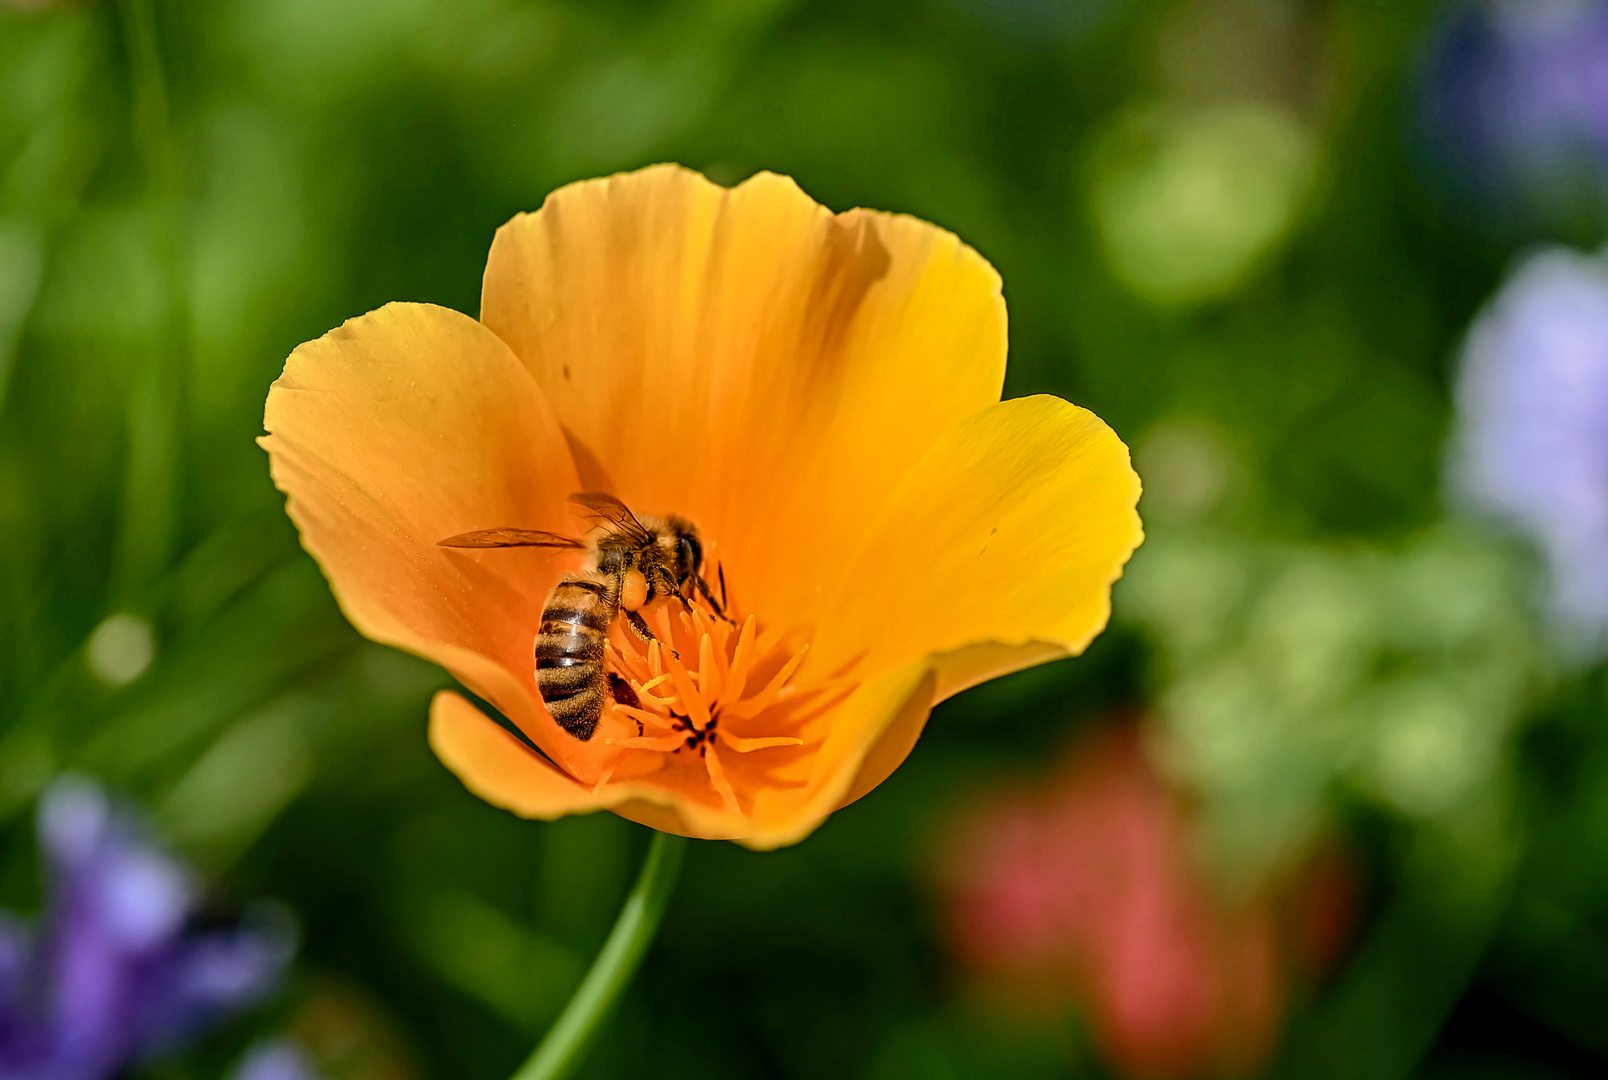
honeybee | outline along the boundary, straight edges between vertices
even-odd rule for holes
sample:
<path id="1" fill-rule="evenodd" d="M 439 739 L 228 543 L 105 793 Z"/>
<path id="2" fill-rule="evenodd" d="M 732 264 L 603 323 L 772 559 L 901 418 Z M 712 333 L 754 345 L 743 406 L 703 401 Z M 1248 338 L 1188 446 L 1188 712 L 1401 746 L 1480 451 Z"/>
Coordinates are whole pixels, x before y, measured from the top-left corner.
<path id="1" fill-rule="evenodd" d="M 592 492 L 573 494 L 569 500 L 593 513 L 602 531 L 586 541 L 544 531 L 505 527 L 467 532 L 438 541 L 439 546 L 468 549 L 522 547 L 586 550 L 588 559 L 582 573 L 564 573 L 546 600 L 535 645 L 537 688 L 550 714 L 565 731 L 583 742 L 593 737 L 608 694 L 619 704 L 640 705 L 628 681 L 605 669 L 605 640 L 614 620 L 622 614 L 632 630 L 646 641 L 657 640 L 639 610 L 659 597 L 675 596 L 688 605 L 695 589 L 721 618 L 723 608 L 700 573 L 704 548 L 697 527 L 680 516 L 638 517 L 613 495 Z"/>

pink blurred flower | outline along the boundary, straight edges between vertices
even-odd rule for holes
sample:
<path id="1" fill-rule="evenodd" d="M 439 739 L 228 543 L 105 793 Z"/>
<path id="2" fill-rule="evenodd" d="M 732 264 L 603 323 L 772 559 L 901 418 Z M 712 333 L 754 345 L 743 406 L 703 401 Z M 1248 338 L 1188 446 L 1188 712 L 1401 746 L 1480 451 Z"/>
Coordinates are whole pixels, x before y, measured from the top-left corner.
<path id="1" fill-rule="evenodd" d="M 1221 901 L 1192 856 L 1188 813 L 1182 801 L 1147 761 L 1136 729 L 1126 727 L 1080 747 L 1056 776 L 1038 790 L 1018 788 L 973 807 L 949 839 L 944 858 L 949 936 L 954 952 L 986 985 L 1017 1000 L 1055 1007 L 1075 1002 L 1087 1014 L 1100 1052 L 1125 1075 L 1153 1080 L 1246 1074 L 1265 1062 L 1274 1045 L 1293 978 L 1332 961 L 1348 920 L 1349 878 L 1338 863 L 1315 866 L 1298 881 L 1233 905 Z"/>

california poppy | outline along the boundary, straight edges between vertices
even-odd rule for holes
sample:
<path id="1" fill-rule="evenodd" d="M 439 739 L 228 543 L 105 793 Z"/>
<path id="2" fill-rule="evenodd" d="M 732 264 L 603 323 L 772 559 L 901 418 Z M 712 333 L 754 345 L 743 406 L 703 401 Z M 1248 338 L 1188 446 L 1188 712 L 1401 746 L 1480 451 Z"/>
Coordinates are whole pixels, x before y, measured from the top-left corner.
<path id="1" fill-rule="evenodd" d="M 1001 402 L 1007 320 L 997 272 L 954 235 L 910 217 L 860 210 L 834 215 L 773 173 L 725 189 L 682 167 L 659 166 L 565 187 L 497 231 L 485 273 L 480 321 L 437 306 L 392 303 L 296 349 L 268 396 L 263 443 L 292 517 L 350 619 L 366 635 L 437 661 L 509 720 L 523 740 L 452 691 L 435 697 L 429 729 L 434 750 L 474 793 L 519 814 L 544 818 L 603 808 L 668 832 L 773 847 L 795 842 L 886 778 L 910 752 L 934 703 L 986 679 L 1082 650 L 1108 621 L 1110 585 L 1141 538 L 1137 482 L 1124 444 L 1095 415 L 1048 395 Z M 589 739 L 576 738 L 553 721 L 536 689 L 532 644 L 553 585 L 583 564 L 585 552 L 533 548 L 478 551 L 440 547 L 442 538 L 503 526 L 581 537 L 596 523 L 571 495 L 606 492 L 640 515 L 681 515 L 699 530 L 705 578 L 724 582 L 724 602 L 668 595 L 643 607 L 655 644 L 615 622 L 607 664 L 624 686 Z"/>

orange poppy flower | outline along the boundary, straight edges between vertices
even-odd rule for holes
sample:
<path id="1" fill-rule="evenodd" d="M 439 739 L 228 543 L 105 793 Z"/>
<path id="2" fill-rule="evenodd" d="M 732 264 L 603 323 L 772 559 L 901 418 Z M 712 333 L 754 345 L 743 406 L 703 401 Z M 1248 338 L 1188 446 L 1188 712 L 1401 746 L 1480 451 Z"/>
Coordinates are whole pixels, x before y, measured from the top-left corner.
<path id="1" fill-rule="evenodd" d="M 1007 323 L 998 274 L 954 235 L 909 217 L 859 210 L 833 215 L 783 177 L 764 173 L 728 190 L 680 167 L 660 166 L 565 187 L 497 231 L 484 276 L 481 321 L 429 304 L 390 304 L 295 350 L 268 396 L 263 443 L 292 517 L 350 619 L 367 636 L 437 661 L 509 720 L 523 740 L 452 691 L 436 695 L 429 724 L 433 749 L 475 794 L 522 815 L 544 818 L 604 808 L 665 831 L 768 848 L 795 842 L 886 778 L 910 752 L 934 703 L 988 678 L 1082 650 L 1108 621 L 1110 586 L 1142 536 L 1135 507 L 1140 487 L 1123 443 L 1093 414 L 1050 396 L 1001 401 Z M 569 498 L 580 491 L 611 493 L 640 515 L 682 515 L 702 534 L 704 571 L 725 612 L 701 597 L 656 599 L 641 611 L 658 642 L 648 643 L 616 621 L 609 634 L 607 667 L 633 689 L 607 705 L 592 737 L 580 740 L 553 721 L 536 689 L 533 644 L 547 598 L 562 574 L 581 569 L 585 552 L 530 548 L 462 550 L 438 542 L 467 531 L 511 526 L 579 537 L 597 523 Z"/>

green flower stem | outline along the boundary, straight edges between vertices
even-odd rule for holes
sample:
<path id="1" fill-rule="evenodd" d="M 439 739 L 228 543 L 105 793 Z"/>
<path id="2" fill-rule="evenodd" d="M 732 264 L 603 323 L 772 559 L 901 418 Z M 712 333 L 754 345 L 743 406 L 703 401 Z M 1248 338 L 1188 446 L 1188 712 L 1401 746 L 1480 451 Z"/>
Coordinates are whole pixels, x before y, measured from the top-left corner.
<path id="1" fill-rule="evenodd" d="M 125 505 L 114 574 L 114 588 L 127 603 L 170 565 L 176 538 L 179 512 L 189 330 L 184 243 L 185 194 L 181 150 L 172 120 L 169 90 L 163 60 L 156 0 L 120 0 L 119 7 L 127 59 L 134 140 L 143 170 L 152 241 L 161 277 L 159 323 L 144 350 L 130 405 Z"/>
<path id="2" fill-rule="evenodd" d="M 583 1060 L 598 1030 L 630 982 L 654 936 L 674 888 L 686 848 L 686 838 L 660 832 L 655 835 L 635 885 L 629 894 L 610 934 L 577 991 L 535 1052 L 515 1075 L 512 1080 L 560 1080 L 571 1075 Z"/>

